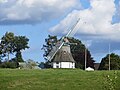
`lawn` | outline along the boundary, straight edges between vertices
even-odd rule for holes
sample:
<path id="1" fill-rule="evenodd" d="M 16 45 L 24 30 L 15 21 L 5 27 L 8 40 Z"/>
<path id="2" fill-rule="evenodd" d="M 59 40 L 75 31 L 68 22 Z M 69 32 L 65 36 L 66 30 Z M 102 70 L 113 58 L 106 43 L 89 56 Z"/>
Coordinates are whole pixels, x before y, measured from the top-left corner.
<path id="1" fill-rule="evenodd" d="M 0 90 L 120 90 L 120 71 L 99 71 L 89 72 L 78 69 L 54 69 L 36 70 L 26 70 L 8 69 L 0 69 Z"/>

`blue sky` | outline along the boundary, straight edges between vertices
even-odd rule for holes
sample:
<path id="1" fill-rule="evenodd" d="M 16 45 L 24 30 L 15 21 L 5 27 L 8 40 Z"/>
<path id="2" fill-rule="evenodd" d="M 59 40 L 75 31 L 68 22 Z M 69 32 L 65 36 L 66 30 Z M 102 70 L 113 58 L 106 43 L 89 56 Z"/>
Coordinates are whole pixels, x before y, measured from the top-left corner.
<path id="1" fill-rule="evenodd" d="M 108 45 L 110 42 L 111 46 L 111 52 L 114 52 L 120 55 L 120 36 L 119 38 L 120 30 L 120 0 L 0 0 L 0 37 L 2 37 L 5 33 L 6 32 L 12 32 L 16 34 L 14 35 L 23 35 L 29 38 L 30 39 L 29 43 L 30 49 L 23 51 L 23 57 L 25 60 L 32 59 L 39 62 L 44 61 L 43 54 L 44 53 L 41 49 L 45 39 L 48 35 L 48 34 L 55 35 L 59 36 L 64 35 L 68 32 L 67 28 L 70 28 L 70 25 L 74 24 L 75 21 L 79 18 L 81 19 L 79 23 L 75 29 L 76 33 L 74 36 L 75 37 L 81 40 L 89 49 L 90 50 L 93 57 L 96 61 L 96 62 L 100 62 L 101 58 L 103 58 L 108 52 Z"/>

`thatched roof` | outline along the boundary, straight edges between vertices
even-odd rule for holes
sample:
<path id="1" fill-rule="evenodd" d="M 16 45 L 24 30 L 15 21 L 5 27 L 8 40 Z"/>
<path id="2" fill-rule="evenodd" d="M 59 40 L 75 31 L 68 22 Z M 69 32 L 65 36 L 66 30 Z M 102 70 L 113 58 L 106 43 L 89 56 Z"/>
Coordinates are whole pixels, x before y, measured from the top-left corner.
<path id="1" fill-rule="evenodd" d="M 62 46 L 62 48 L 57 52 L 53 61 L 54 62 L 75 62 L 70 51 L 70 46 Z"/>

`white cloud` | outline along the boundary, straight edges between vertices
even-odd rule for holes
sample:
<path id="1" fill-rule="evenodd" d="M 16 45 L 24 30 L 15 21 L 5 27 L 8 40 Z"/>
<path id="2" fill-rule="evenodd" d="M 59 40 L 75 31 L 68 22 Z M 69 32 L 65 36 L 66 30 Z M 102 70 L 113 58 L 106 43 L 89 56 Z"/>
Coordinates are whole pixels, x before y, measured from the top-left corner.
<path id="1" fill-rule="evenodd" d="M 0 0 L 0 3 L 4 3 L 8 2 L 8 0 Z"/>
<path id="2" fill-rule="evenodd" d="M 90 0 L 91 7 L 87 9 L 81 10 L 74 10 L 73 12 L 69 13 L 69 15 L 64 18 L 60 23 L 55 26 L 51 28 L 50 29 L 49 31 L 53 34 L 60 34 L 62 31 L 62 34 L 66 34 L 64 33 L 68 32 L 67 28 L 70 27 L 71 23 L 72 25 L 73 23 L 77 18 L 81 18 L 81 20 L 75 29 L 75 31 L 78 30 L 77 33 L 77 35 L 81 35 L 84 36 L 82 35 L 86 36 L 83 38 L 89 37 L 90 40 L 94 40 L 99 38 L 100 39 L 106 39 L 110 40 L 119 41 L 120 43 L 120 36 L 119 38 L 120 30 L 120 23 L 112 24 L 111 25 L 112 19 L 112 18 L 115 13 L 116 8 L 115 7 L 114 0 Z"/>
<path id="3" fill-rule="evenodd" d="M 24 24 L 29 23 L 27 24 L 32 23 L 36 23 L 44 21 L 48 21 L 49 20 L 54 19 L 61 16 L 67 12 L 73 9 L 73 8 L 77 8 L 81 7 L 80 2 L 79 4 L 79 0 L 8 0 L 10 1 L 6 0 L 0 3 L 1 4 L 0 11 L 1 15 L 0 13 L 0 24 L 14 24 L 18 23 L 19 24 L 26 23 Z"/>
<path id="4" fill-rule="evenodd" d="M 120 19 L 120 0 L 119 2 L 118 9 L 117 14 L 118 12 L 119 21 Z"/>

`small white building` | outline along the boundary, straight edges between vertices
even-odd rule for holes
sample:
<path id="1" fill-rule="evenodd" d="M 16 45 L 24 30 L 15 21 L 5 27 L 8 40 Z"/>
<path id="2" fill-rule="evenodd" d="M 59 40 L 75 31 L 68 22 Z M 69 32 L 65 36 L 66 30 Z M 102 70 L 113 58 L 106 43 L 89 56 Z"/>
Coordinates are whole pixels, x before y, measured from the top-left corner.
<path id="1" fill-rule="evenodd" d="M 72 56 L 70 49 L 70 45 L 63 45 L 62 47 L 56 54 L 52 64 L 53 64 L 53 68 L 75 68 L 75 62 Z"/>
<path id="2" fill-rule="evenodd" d="M 86 67 L 86 71 L 94 71 L 94 69 L 90 67 L 88 67 L 87 69 Z"/>

